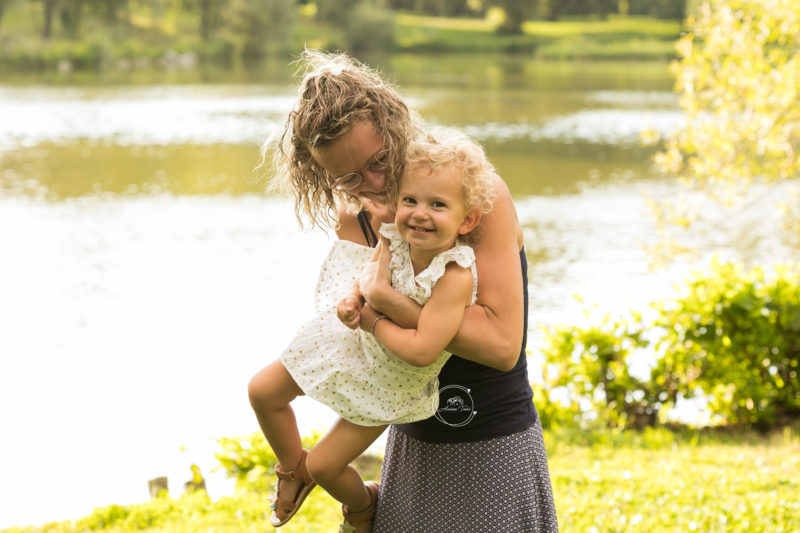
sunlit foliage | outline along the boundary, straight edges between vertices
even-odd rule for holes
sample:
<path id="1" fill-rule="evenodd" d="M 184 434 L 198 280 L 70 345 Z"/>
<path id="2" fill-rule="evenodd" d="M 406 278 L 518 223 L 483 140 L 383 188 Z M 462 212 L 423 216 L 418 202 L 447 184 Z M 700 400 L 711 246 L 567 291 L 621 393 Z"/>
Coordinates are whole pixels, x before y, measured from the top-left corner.
<path id="1" fill-rule="evenodd" d="M 706 0 L 688 21 L 690 31 L 678 44 L 679 60 L 673 65 L 676 75 L 676 89 L 681 95 L 680 104 L 686 116 L 686 126 L 667 138 L 663 149 L 655 157 L 656 166 L 667 174 L 675 176 L 725 202 L 732 202 L 745 196 L 752 182 L 771 183 L 797 179 L 800 174 L 800 32 L 800 3 L 795 0 Z M 686 226 L 699 215 L 689 206 L 677 202 L 662 205 L 662 221 Z"/>
<path id="2" fill-rule="evenodd" d="M 739 265 L 714 260 L 707 271 L 696 272 L 675 297 L 653 303 L 648 313 L 632 313 L 629 319 L 612 320 L 607 317 L 588 327 L 562 325 L 548 328 L 542 350 L 547 362 L 543 387 L 537 402 L 545 426 L 580 424 L 635 428 L 667 421 L 670 410 L 680 398 L 704 397 L 709 400 L 706 422 L 766 428 L 797 420 L 800 416 L 800 271 L 796 265 L 777 265 L 771 274 L 757 268 L 747 271 Z M 632 371 L 647 360 L 648 374 Z"/>

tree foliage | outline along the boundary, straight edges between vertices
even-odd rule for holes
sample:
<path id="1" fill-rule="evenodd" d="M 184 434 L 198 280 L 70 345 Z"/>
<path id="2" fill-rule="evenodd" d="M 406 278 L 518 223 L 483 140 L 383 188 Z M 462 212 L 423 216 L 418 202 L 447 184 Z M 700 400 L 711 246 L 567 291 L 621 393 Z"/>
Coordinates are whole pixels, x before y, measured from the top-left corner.
<path id="1" fill-rule="evenodd" d="M 203 41 L 209 41 L 213 35 L 224 23 L 224 13 L 229 4 L 229 0 L 184 0 L 183 7 L 197 14 L 198 20 L 198 31 L 200 36 Z"/>
<path id="2" fill-rule="evenodd" d="M 0 30 L 2 27 L 2 21 L 4 14 L 7 9 L 11 4 L 13 0 L 0 0 Z"/>
<path id="3" fill-rule="evenodd" d="M 227 13 L 230 28 L 239 39 L 242 56 L 248 59 L 254 59 L 261 58 L 269 52 L 284 45 L 287 41 L 296 17 L 295 0 L 231 0 Z"/>
<path id="4" fill-rule="evenodd" d="M 538 0 L 531 1 L 517 0 L 495 0 L 496 5 L 502 8 L 504 13 L 504 17 L 502 23 L 498 26 L 497 31 L 502 33 L 519 34 L 523 32 L 523 24 L 526 19 L 533 17 L 538 7 Z"/>
<path id="5" fill-rule="evenodd" d="M 678 176 L 720 199 L 731 200 L 755 180 L 768 183 L 784 180 L 796 180 L 800 172 L 800 3 L 795 0 L 708 0 L 701 5 L 696 15 L 687 20 L 691 31 L 678 43 L 679 59 L 674 65 L 677 91 L 681 94 L 680 104 L 686 116 L 686 125 L 667 138 L 663 149 L 655 157 L 656 166 L 669 175 Z"/>

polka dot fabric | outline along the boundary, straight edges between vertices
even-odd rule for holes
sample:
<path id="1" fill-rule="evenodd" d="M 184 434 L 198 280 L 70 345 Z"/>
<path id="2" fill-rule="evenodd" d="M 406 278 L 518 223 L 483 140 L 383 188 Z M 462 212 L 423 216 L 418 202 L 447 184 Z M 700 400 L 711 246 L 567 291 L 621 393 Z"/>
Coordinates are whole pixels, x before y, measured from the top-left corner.
<path id="1" fill-rule="evenodd" d="M 335 308 L 341 298 L 349 294 L 363 266 L 372 255 L 373 249 L 345 241 L 336 241 L 324 263 L 319 277 L 315 298 L 318 315 L 302 326 L 280 358 L 283 364 L 306 395 L 328 405 L 342 417 L 356 424 L 369 426 L 410 422 L 428 418 L 435 413 L 439 403 L 438 374 L 451 354 L 443 352 L 431 366 L 419 367 L 409 364 L 394 356 L 372 335 L 362 330 L 353 331 L 342 324 L 336 316 Z M 447 262 L 454 261 L 466 268 L 470 268 L 475 276 L 474 253 L 468 246 L 456 246 L 437 255 L 429 268 L 417 275 L 418 285 L 415 280 L 409 257 L 394 261 L 397 254 L 408 254 L 408 247 L 401 246 L 402 241 L 393 226 L 384 225 L 381 232 L 390 237 L 394 264 L 405 266 L 400 270 L 393 270 L 393 285 L 403 293 L 403 287 L 428 287 L 407 295 L 421 304 L 426 303 Z M 396 276 L 412 278 L 396 284 Z M 473 288 L 473 301 L 476 294 L 476 284 Z"/>
<path id="2" fill-rule="evenodd" d="M 487 440 L 456 443 L 431 443 L 411 438 L 393 427 L 389 431 L 383 468 L 374 533 L 549 533 L 558 531 L 558 527 L 541 427 L 538 421 L 526 431 Z"/>

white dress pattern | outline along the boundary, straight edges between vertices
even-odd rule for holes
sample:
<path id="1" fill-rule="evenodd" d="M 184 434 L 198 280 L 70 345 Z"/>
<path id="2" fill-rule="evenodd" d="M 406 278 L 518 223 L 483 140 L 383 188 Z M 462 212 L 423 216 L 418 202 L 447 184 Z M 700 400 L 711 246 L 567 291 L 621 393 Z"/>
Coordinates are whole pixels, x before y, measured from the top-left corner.
<path id="1" fill-rule="evenodd" d="M 364 265 L 372 256 L 374 249 L 346 241 L 336 241 L 321 268 L 315 296 L 318 315 L 302 326 L 279 358 L 305 394 L 329 406 L 343 418 L 357 424 L 369 426 L 411 422 L 432 416 L 438 407 L 438 373 L 451 354 L 445 351 L 428 367 L 416 367 L 396 357 L 371 334 L 362 330 L 350 330 L 339 321 L 336 315 L 336 306 L 341 299 L 349 294 Z M 477 277 L 474 252 L 471 247 L 457 242 L 455 246 L 435 256 L 430 265 L 418 275 L 414 276 L 408 244 L 401 239 L 393 224 L 383 224 L 379 232 L 390 240 L 392 286 L 421 305 L 425 304 L 448 263 L 453 262 L 471 271 L 473 278 L 472 304 L 477 295 Z"/>

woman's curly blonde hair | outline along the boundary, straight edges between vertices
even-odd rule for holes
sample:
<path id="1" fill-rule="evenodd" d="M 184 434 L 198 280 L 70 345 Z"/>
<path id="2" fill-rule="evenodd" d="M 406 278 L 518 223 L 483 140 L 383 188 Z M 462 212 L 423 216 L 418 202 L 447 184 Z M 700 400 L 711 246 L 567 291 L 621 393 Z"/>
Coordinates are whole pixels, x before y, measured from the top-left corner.
<path id="1" fill-rule="evenodd" d="M 349 131 L 355 123 L 369 119 L 383 140 L 389 156 L 386 184 L 387 192 L 393 195 L 404 165 L 406 148 L 419 129 L 417 117 L 409 109 L 394 88 L 382 80 L 378 72 L 344 54 L 305 49 L 298 62 L 300 66 L 298 73 L 302 75 L 297 101 L 277 142 L 268 140 L 262 149 L 263 154 L 273 147 L 273 167 L 276 179 L 272 184 L 294 195 L 296 215 L 302 227 L 304 215 L 309 219 L 312 227 L 335 227 L 337 223 L 337 208 L 340 203 L 354 200 L 332 189 L 326 171 L 312 158 L 311 149 L 322 147 L 339 139 Z"/>
<path id="2" fill-rule="evenodd" d="M 404 176 L 421 167 L 434 170 L 450 165 L 455 167 L 460 176 L 464 194 L 464 201 L 467 208 L 478 208 L 483 215 L 491 211 L 495 195 L 495 182 L 497 175 L 493 166 L 486 156 L 483 147 L 458 130 L 444 127 L 430 130 L 411 142 L 407 148 Z M 480 225 L 461 239 L 474 246 Z"/>

